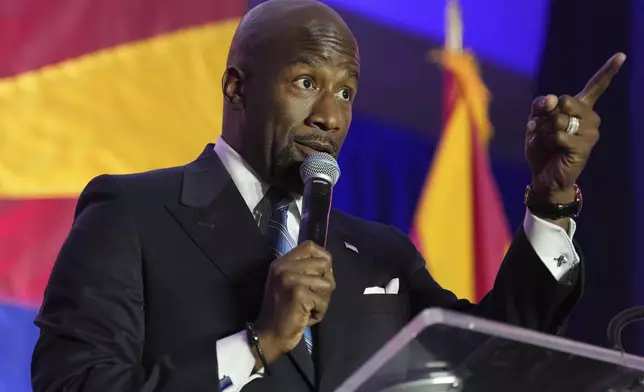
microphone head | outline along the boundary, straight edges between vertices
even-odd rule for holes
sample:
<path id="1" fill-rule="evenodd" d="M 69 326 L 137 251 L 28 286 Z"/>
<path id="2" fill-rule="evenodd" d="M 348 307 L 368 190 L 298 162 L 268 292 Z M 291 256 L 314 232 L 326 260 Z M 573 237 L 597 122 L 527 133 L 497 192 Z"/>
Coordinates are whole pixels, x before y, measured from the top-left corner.
<path id="1" fill-rule="evenodd" d="M 316 152 L 306 157 L 300 168 L 300 174 L 303 182 L 306 183 L 308 180 L 313 178 L 326 180 L 330 182 L 332 187 L 336 184 L 340 176 L 340 170 L 337 162 L 332 155 L 322 152 Z"/>

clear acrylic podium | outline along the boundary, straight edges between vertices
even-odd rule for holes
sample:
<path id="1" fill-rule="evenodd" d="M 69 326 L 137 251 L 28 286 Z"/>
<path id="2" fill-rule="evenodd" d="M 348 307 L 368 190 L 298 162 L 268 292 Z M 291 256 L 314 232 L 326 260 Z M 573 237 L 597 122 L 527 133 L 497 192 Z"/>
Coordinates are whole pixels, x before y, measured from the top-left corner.
<path id="1" fill-rule="evenodd" d="M 556 391 L 611 392 L 644 391 L 644 358 L 525 329 L 441 309 L 428 309 L 415 318 L 338 388 L 335 392 L 445 392 L 449 391 L 476 392 L 484 391 L 505 392 L 552 392 Z"/>

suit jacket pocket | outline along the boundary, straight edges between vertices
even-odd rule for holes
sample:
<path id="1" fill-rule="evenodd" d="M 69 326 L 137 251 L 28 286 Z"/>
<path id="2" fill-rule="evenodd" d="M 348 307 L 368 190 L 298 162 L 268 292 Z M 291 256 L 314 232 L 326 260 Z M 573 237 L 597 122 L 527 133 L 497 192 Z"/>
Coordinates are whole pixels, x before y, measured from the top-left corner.
<path id="1" fill-rule="evenodd" d="M 358 297 L 352 303 L 353 307 L 351 311 L 352 323 L 346 334 L 345 351 L 352 353 L 347 355 L 347 365 L 356 368 L 362 364 L 404 327 L 408 320 L 408 296 L 397 294 L 371 294 Z"/>
<path id="2" fill-rule="evenodd" d="M 358 298 L 355 304 L 356 308 L 355 307 L 356 312 L 367 313 L 403 313 L 407 311 L 408 305 L 406 296 L 395 294 L 365 294 Z"/>

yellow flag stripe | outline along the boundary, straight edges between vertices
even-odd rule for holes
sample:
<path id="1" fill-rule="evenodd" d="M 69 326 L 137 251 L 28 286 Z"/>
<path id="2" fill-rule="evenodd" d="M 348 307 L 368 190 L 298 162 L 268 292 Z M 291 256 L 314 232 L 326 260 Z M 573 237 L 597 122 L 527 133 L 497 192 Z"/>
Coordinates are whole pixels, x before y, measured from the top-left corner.
<path id="1" fill-rule="evenodd" d="M 447 122 L 441 141 L 436 151 L 430 174 L 417 211 L 415 228 L 420 241 L 421 253 L 426 257 L 430 273 L 443 287 L 447 287 L 460 298 L 474 299 L 475 292 L 473 224 L 472 179 L 471 171 L 472 167 L 470 122 L 466 103 L 463 97 L 459 97 L 455 103 Z"/>
<path id="2" fill-rule="evenodd" d="M 49 67 L 0 81 L 0 197 L 17 198 L 76 196 L 89 179 L 101 173 L 125 173 L 183 164 L 195 158 L 207 143 L 216 139 L 220 132 L 222 116 L 221 78 L 224 71 L 228 48 L 239 20 L 233 19 L 172 33 L 90 54 Z"/>

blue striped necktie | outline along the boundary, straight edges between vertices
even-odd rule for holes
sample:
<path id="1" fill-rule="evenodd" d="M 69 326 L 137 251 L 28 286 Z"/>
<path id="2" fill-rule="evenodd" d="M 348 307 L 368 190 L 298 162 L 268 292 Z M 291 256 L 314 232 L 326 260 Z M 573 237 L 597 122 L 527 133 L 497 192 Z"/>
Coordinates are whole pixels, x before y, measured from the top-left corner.
<path id="1" fill-rule="evenodd" d="M 294 238 L 290 235 L 287 224 L 288 210 L 295 201 L 293 197 L 289 195 L 285 195 L 275 188 L 270 188 L 265 197 L 270 202 L 271 208 L 271 214 L 266 233 L 270 242 L 274 259 L 279 258 L 294 248 L 297 244 Z M 306 327 L 304 334 L 305 343 L 309 353 L 312 353 L 313 345 L 310 327 Z"/>

